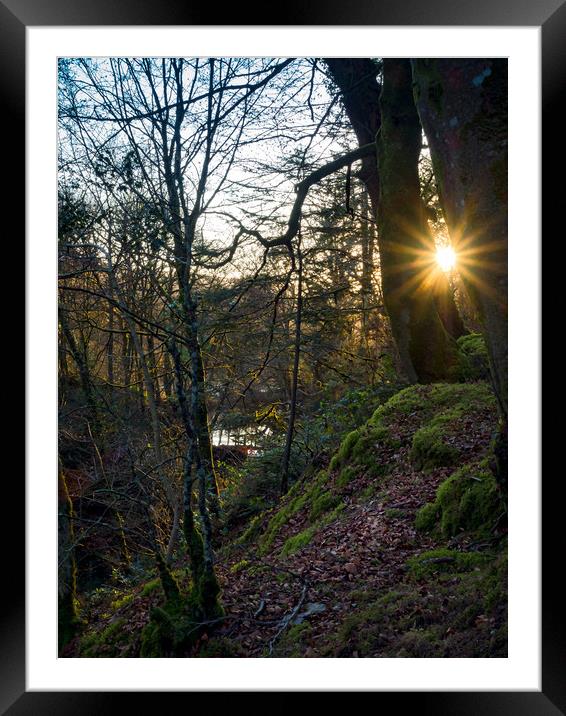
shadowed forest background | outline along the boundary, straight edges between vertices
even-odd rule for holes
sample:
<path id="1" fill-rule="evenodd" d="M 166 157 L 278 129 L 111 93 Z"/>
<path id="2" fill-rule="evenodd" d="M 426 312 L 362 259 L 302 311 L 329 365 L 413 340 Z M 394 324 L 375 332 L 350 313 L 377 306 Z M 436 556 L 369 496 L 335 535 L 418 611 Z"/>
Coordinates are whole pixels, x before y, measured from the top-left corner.
<path id="1" fill-rule="evenodd" d="M 81 58 L 59 60 L 59 651 L 65 657 L 500 657 L 507 653 L 507 65 L 504 59 L 225 58 Z"/>

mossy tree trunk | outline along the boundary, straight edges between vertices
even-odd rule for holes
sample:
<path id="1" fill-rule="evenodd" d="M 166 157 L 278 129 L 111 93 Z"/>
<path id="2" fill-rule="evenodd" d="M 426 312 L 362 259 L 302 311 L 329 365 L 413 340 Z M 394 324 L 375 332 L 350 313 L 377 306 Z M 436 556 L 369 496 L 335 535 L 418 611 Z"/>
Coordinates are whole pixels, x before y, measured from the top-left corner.
<path id="1" fill-rule="evenodd" d="M 223 612 L 218 599 L 220 591 L 214 569 L 212 542 L 212 530 L 207 505 L 208 483 L 206 469 L 202 461 L 198 437 L 195 431 L 193 416 L 195 415 L 195 392 L 191 393 L 190 404 L 185 389 L 180 355 L 176 344 L 172 341 L 170 348 L 174 366 L 177 397 L 187 438 L 187 449 L 183 479 L 183 530 L 190 562 L 192 581 L 192 603 L 198 617 L 206 620 L 216 618 Z M 200 519 L 201 531 L 196 526 L 193 510 L 193 485 L 198 482 L 198 508 Z"/>
<path id="2" fill-rule="evenodd" d="M 383 142 L 377 156 L 364 156 L 359 176 L 366 186 L 372 207 L 374 220 L 379 219 L 377 240 L 382 274 L 383 296 L 404 371 L 411 381 L 428 382 L 450 378 L 455 362 L 456 350 L 449 334 L 452 326 L 456 327 L 456 338 L 459 334 L 455 317 L 458 313 L 450 286 L 440 280 L 417 284 L 416 278 L 420 268 L 415 260 L 414 248 L 421 252 L 424 248 L 431 256 L 434 248 L 421 204 L 418 162 L 421 146 L 421 129 L 412 96 L 409 61 L 385 60 L 383 66 L 385 88 L 381 87 L 376 78 L 378 68 L 371 59 L 346 59 L 324 58 L 334 81 L 341 91 L 344 106 L 360 145 L 374 142 L 379 131 Z M 445 322 L 439 320 L 439 308 L 450 319 Z M 403 72 L 396 77 L 394 70 L 397 62 Z M 402 174 L 397 175 L 397 161 Z M 403 220 L 406 211 L 410 221 Z M 379 207 L 384 200 L 387 206 Z"/>
<path id="3" fill-rule="evenodd" d="M 207 504 L 207 475 L 202 463 L 198 439 L 195 431 L 193 418 L 195 414 L 192 394 L 190 402 L 185 391 L 183 372 L 180 353 L 173 340 L 168 346 L 173 360 L 177 398 L 187 438 L 187 449 L 183 474 L 183 529 L 191 572 L 191 588 L 189 594 L 183 594 L 167 563 L 160 553 L 156 551 L 156 563 L 165 597 L 164 606 L 154 608 L 151 613 L 151 622 L 144 628 L 140 652 L 142 657 L 155 657 L 184 655 L 211 624 L 222 618 L 224 612 L 219 600 L 220 588 L 215 574 L 212 545 L 212 533 Z M 198 482 L 198 508 L 200 520 L 200 530 L 197 526 L 193 511 L 193 485 Z"/>
<path id="4" fill-rule="evenodd" d="M 290 458 L 295 430 L 295 424 L 297 409 L 298 383 L 300 364 L 301 343 L 302 339 L 303 295 L 303 258 L 299 236 L 299 240 L 297 244 L 296 257 L 297 288 L 295 322 L 295 332 L 293 346 L 293 362 L 291 382 L 291 391 L 286 439 L 281 468 L 280 487 L 280 494 L 285 495 L 288 489 Z"/>
<path id="5" fill-rule="evenodd" d="M 441 60 L 413 60 L 416 102 L 429 143 L 444 212 L 453 243 L 460 256 L 462 280 L 483 323 L 495 388 L 505 416 L 507 410 L 507 61 L 502 59 Z"/>
<path id="6" fill-rule="evenodd" d="M 185 342 L 190 354 L 191 378 L 191 418 L 200 461 L 207 477 L 206 483 L 211 508 L 214 512 L 218 512 L 219 487 L 213 454 L 211 430 L 206 399 L 206 380 L 204 363 L 199 335 L 197 308 L 197 303 L 191 292 L 183 267 L 179 267 L 179 278 L 185 323 L 184 325 L 186 338 Z"/>
<path id="7" fill-rule="evenodd" d="M 507 336 L 507 246 L 508 224 L 507 189 L 507 59 L 421 59 L 412 61 L 415 98 L 423 126 L 427 135 L 443 208 L 453 245 L 458 253 L 461 276 L 470 298 L 481 320 L 489 357 L 493 384 L 500 406 L 502 422 L 499 443 L 506 444 L 507 420 L 508 345 Z M 504 483 L 506 476 L 501 472 L 499 480 Z"/>
<path id="8" fill-rule="evenodd" d="M 435 268 L 433 264 L 435 248 L 425 215 L 420 189 L 418 162 L 422 144 L 421 127 L 413 99 L 410 60 L 386 58 L 383 62 L 383 86 L 380 99 L 381 129 L 377 141 L 377 152 L 380 181 L 378 223 L 383 295 L 404 370 L 410 380 L 424 383 L 443 380 L 451 376 L 457 364 L 457 347 L 454 340 L 445 330 L 436 308 L 434 292 Z"/>
<path id="9" fill-rule="evenodd" d="M 73 505 L 68 490 L 63 470 L 60 464 L 58 477 L 59 489 L 58 552 L 59 575 L 58 580 L 58 638 L 59 652 L 74 637 L 80 622 L 79 618 L 77 594 L 77 566 L 75 556 L 75 534 L 73 521 L 74 515 Z"/>

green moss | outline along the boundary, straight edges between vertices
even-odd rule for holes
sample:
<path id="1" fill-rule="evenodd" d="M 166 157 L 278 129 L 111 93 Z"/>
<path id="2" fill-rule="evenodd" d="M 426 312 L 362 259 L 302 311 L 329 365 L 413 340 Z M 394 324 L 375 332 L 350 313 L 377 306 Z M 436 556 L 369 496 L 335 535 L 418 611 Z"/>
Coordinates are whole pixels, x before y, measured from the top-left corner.
<path id="1" fill-rule="evenodd" d="M 192 589 L 188 596 L 182 595 L 177 599 L 168 600 L 164 604 L 151 610 L 150 621 L 143 629 L 141 639 L 140 656 L 144 658 L 171 657 L 185 655 L 209 628 L 206 623 L 223 618 L 224 611 L 219 601 L 220 589 L 213 570 L 203 570 L 198 582 Z"/>
<path id="2" fill-rule="evenodd" d="M 377 625 L 383 619 L 384 613 L 384 606 L 381 600 L 378 601 L 347 617 L 338 629 L 336 641 L 340 644 L 345 644 L 351 637 L 355 637 L 356 642 L 355 645 L 363 655 L 367 652 L 370 645 L 368 641 L 364 638 L 364 634 L 369 626 Z"/>
<path id="3" fill-rule="evenodd" d="M 489 468 L 489 461 L 487 457 L 479 463 L 467 464 L 455 472 L 440 485 L 434 502 L 424 506 L 417 515 L 416 525 L 419 530 L 432 530 L 439 522 L 441 531 L 446 536 L 452 536 L 462 531 L 481 532 L 489 532 L 505 509 L 495 478 Z"/>
<path id="4" fill-rule="evenodd" d="M 371 483 L 360 493 L 360 499 L 367 500 L 375 496 L 379 493 L 380 486 Z"/>
<path id="5" fill-rule="evenodd" d="M 191 508 L 184 511 L 183 532 L 185 537 L 187 548 L 187 552 L 189 556 L 192 579 L 193 584 L 197 584 L 204 567 L 204 545 L 202 536 L 195 522 Z M 169 599 L 170 595 L 166 588 L 160 571 L 161 576 L 166 598 Z"/>
<path id="6" fill-rule="evenodd" d="M 306 646 L 305 642 L 308 638 L 312 630 L 310 624 L 305 622 L 291 626 L 284 634 L 277 648 L 277 653 L 292 658 L 303 657 Z"/>
<path id="7" fill-rule="evenodd" d="M 310 543 L 317 530 L 317 526 L 313 525 L 286 540 L 281 550 L 281 556 L 288 556 L 298 551 Z"/>
<path id="8" fill-rule="evenodd" d="M 294 553 L 298 551 L 309 544 L 316 533 L 325 526 L 336 520 L 341 512 L 346 506 L 342 501 L 331 511 L 325 512 L 319 520 L 314 524 L 295 535 L 287 539 L 281 550 L 280 555 L 284 557 Z"/>
<path id="9" fill-rule="evenodd" d="M 462 352 L 468 354 L 482 354 L 487 355 L 485 343 L 482 335 L 478 333 L 469 333 L 458 338 L 457 343 Z"/>
<path id="10" fill-rule="evenodd" d="M 118 610 L 132 602 L 134 598 L 134 594 L 125 594 L 125 595 L 116 600 L 111 603 L 111 609 Z"/>
<path id="11" fill-rule="evenodd" d="M 377 408 L 369 422 L 372 425 L 377 427 L 383 424 L 383 420 L 394 415 L 406 415 L 423 409 L 427 401 L 427 395 L 430 391 L 427 387 L 419 385 L 414 385 L 401 390 L 392 397 L 383 405 Z"/>
<path id="12" fill-rule="evenodd" d="M 423 423 L 413 436 L 410 457 L 416 469 L 423 470 L 452 465 L 459 458 L 459 450 L 451 443 L 451 438 L 458 433 L 460 420 L 478 411 L 488 409 L 495 410 L 495 399 L 489 387 L 482 382 L 473 384 L 459 385 L 444 384 L 431 386 L 428 405 L 425 401 Z"/>
<path id="13" fill-rule="evenodd" d="M 430 531 L 437 525 L 439 518 L 439 505 L 435 502 L 433 503 L 429 503 L 423 506 L 417 513 L 415 521 L 415 526 L 418 531 Z"/>
<path id="14" fill-rule="evenodd" d="M 259 547 L 260 554 L 265 554 L 269 551 L 282 527 L 288 522 L 289 518 L 303 506 L 306 500 L 305 494 L 294 499 L 279 509 L 272 518 L 269 523 L 266 531 L 260 540 Z"/>
<path id="15" fill-rule="evenodd" d="M 295 642 L 303 637 L 306 633 L 310 631 L 311 629 L 310 625 L 304 622 L 302 624 L 298 624 L 294 625 L 290 628 L 286 634 L 286 640 L 289 642 Z"/>
<path id="16" fill-rule="evenodd" d="M 482 334 L 472 333 L 460 337 L 457 342 L 460 354 L 459 361 L 459 372 L 458 376 L 460 380 L 467 381 L 488 380 L 490 374 L 488 353 Z"/>
<path id="17" fill-rule="evenodd" d="M 340 469 L 336 485 L 343 489 L 361 468 L 366 475 L 378 478 L 389 473 L 392 467 L 388 451 L 400 449 L 407 439 L 407 431 L 399 428 L 399 423 L 406 423 L 406 419 L 410 419 L 410 424 L 418 423 L 412 438 L 410 455 L 417 470 L 452 465 L 459 456 L 459 452 L 450 438 L 457 433 L 461 419 L 477 411 L 496 410 L 495 399 L 489 386 L 483 382 L 464 384 L 446 383 L 410 386 L 399 391 L 386 402 L 378 407 L 365 425 L 349 433 L 330 462 L 329 469 L 332 473 Z M 472 352 L 481 348 L 481 337 L 474 334 L 462 340 L 463 350 Z"/>
<path id="18" fill-rule="evenodd" d="M 419 579 L 412 573 L 408 574 L 408 580 L 396 589 L 376 599 L 374 594 L 352 592 L 353 601 L 360 604 L 327 639 L 326 646 L 321 649 L 323 656 L 350 656 L 355 653 L 362 657 L 489 657 L 506 655 L 506 607 L 505 564 L 503 558 L 474 553 L 460 553 L 447 550 L 439 550 L 419 556 L 412 566 Z M 450 558 L 446 563 L 437 562 L 434 570 L 425 559 Z"/>
<path id="19" fill-rule="evenodd" d="M 360 437 L 360 430 L 354 430 L 346 435 L 340 446 L 340 448 L 332 459 L 329 466 L 330 472 L 345 464 L 345 463 L 350 457 L 354 448 Z"/>
<path id="20" fill-rule="evenodd" d="M 314 522 L 323 514 L 334 508 L 339 504 L 341 500 L 339 496 L 330 492 L 322 492 L 313 502 L 309 515 L 309 521 Z"/>
<path id="21" fill-rule="evenodd" d="M 329 471 L 332 472 L 336 470 L 340 465 L 340 461 L 337 453 L 331 459 L 329 465 Z"/>
<path id="22" fill-rule="evenodd" d="M 350 601 L 354 604 L 360 603 L 365 604 L 375 599 L 375 593 L 361 589 L 354 589 L 349 593 L 349 597 Z"/>
<path id="23" fill-rule="evenodd" d="M 323 495 L 323 486 L 328 479 L 328 473 L 322 469 L 310 483 L 306 483 L 304 494 L 298 494 L 277 510 L 271 519 L 266 530 L 259 543 L 259 548 L 260 554 L 266 554 L 271 548 L 277 536 L 281 529 L 289 520 L 289 518 L 307 506 L 314 507 L 315 503 Z"/>
<path id="24" fill-rule="evenodd" d="M 388 445 L 389 429 L 382 425 L 367 425 L 363 431 L 360 431 L 360 436 L 353 448 L 352 452 L 352 456 L 354 460 L 364 457 L 368 452 L 374 452 L 387 443 Z"/>
<path id="25" fill-rule="evenodd" d="M 438 423 L 426 426 L 421 428 L 414 434 L 410 454 L 411 460 L 414 466 L 417 470 L 428 470 L 442 466 L 450 466 L 457 459 L 459 452 L 455 447 L 446 442 L 446 431 L 445 424 Z"/>
<path id="26" fill-rule="evenodd" d="M 223 616 L 225 612 L 219 601 L 219 597 L 221 590 L 213 569 L 204 570 L 199 580 L 191 595 L 191 600 L 193 604 L 193 610 L 197 618 L 203 620 L 210 620 L 217 619 Z"/>
<path id="27" fill-rule="evenodd" d="M 149 623 L 144 628 L 141 636 L 140 657 L 145 658 L 158 658 L 173 655 L 178 649 L 179 645 L 183 640 L 182 634 L 184 625 L 180 608 L 173 609 L 170 604 L 163 607 L 156 607 L 151 610 Z"/>
<path id="28" fill-rule="evenodd" d="M 246 569 L 250 564 L 249 560 L 243 559 L 230 567 L 230 573 L 237 573 Z"/>
<path id="29" fill-rule="evenodd" d="M 125 618 L 120 618 L 111 622 L 100 631 L 94 631 L 87 634 L 81 639 L 80 650 L 81 656 L 94 658 L 112 656 L 118 656 L 118 647 L 127 641 L 128 636 L 124 629 L 126 622 Z"/>
<path id="30" fill-rule="evenodd" d="M 443 548 L 438 549 L 425 552 L 412 558 L 407 561 L 407 567 L 409 571 L 415 578 L 420 579 L 428 575 L 446 572 L 468 572 L 482 565 L 486 564 L 492 557 L 483 553 L 473 552 L 460 552 Z"/>
<path id="31" fill-rule="evenodd" d="M 400 519 L 406 516 L 407 512 L 406 510 L 398 508 L 390 508 L 386 509 L 384 513 L 387 518 L 392 519 Z"/>
<path id="32" fill-rule="evenodd" d="M 385 424 L 399 416 L 410 415 L 418 416 L 423 423 L 447 409 L 455 409 L 462 413 L 495 405 L 495 399 L 491 388 L 485 383 L 478 382 L 473 384 L 445 383 L 439 383 L 428 385 L 413 385 L 400 391 L 385 404 L 377 408 L 370 422 L 377 425 Z"/>
<path id="33" fill-rule="evenodd" d="M 155 591 L 161 589 L 161 584 L 159 578 L 150 581 L 145 584 L 140 593 L 140 597 L 146 597 Z"/>
<path id="34" fill-rule="evenodd" d="M 438 626 L 426 629 L 414 629 L 407 632 L 402 635 L 397 643 L 395 656 L 407 658 L 438 658 L 444 656 L 442 637 L 443 632 L 442 627 Z"/>
<path id="35" fill-rule="evenodd" d="M 501 553 L 488 570 L 483 581 L 482 587 L 485 598 L 485 607 L 486 611 L 492 611 L 504 602 L 506 602 L 507 594 L 507 581 L 508 567 L 507 546 L 505 542 Z"/>
<path id="36" fill-rule="evenodd" d="M 245 544 L 255 538 L 261 530 L 263 519 L 263 515 L 256 515 L 250 522 L 248 526 L 240 536 L 234 542 L 234 544 L 239 545 Z"/>
<path id="37" fill-rule="evenodd" d="M 202 644 L 198 652 L 198 657 L 203 658 L 229 658 L 245 656 L 240 647 L 235 643 L 224 637 L 213 637 Z"/>
<path id="38" fill-rule="evenodd" d="M 472 482 L 463 492 L 459 506 L 460 522 L 466 529 L 473 530 L 484 528 L 492 528 L 504 510 L 500 493 L 491 473 L 484 472 L 479 481 Z"/>
<path id="39" fill-rule="evenodd" d="M 140 656 L 152 658 L 157 657 L 172 657 L 185 655 L 208 629 L 207 624 L 223 618 L 224 611 L 219 599 L 220 589 L 213 567 L 205 563 L 203 552 L 189 555 L 199 559 L 195 564 L 191 563 L 191 573 L 190 590 L 187 594 L 183 592 L 174 576 L 160 555 L 155 555 L 165 599 L 163 605 L 153 608 L 150 613 L 150 621 L 143 629 L 141 639 Z M 193 526 L 188 530 L 185 524 L 185 535 L 194 538 L 200 535 Z"/>
<path id="40" fill-rule="evenodd" d="M 156 562 L 162 587 L 166 598 L 169 601 L 174 601 L 180 599 L 180 588 L 176 578 L 173 575 L 169 567 L 161 555 L 162 554 L 156 553 Z"/>
<path id="41" fill-rule="evenodd" d="M 336 481 L 337 487 L 342 488 L 346 487 L 357 475 L 356 470 L 350 466 L 345 466 L 341 471 Z"/>

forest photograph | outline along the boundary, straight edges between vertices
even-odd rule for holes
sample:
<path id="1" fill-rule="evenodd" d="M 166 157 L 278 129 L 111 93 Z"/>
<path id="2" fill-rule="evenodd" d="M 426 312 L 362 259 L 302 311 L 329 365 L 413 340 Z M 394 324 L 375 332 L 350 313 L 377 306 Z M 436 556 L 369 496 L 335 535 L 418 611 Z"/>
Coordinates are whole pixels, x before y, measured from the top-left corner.
<path id="1" fill-rule="evenodd" d="M 508 192 L 508 62 L 506 58 L 310 57 L 88 57 L 59 57 L 57 71 L 58 309 L 58 655 L 62 658 L 507 658 Z"/>

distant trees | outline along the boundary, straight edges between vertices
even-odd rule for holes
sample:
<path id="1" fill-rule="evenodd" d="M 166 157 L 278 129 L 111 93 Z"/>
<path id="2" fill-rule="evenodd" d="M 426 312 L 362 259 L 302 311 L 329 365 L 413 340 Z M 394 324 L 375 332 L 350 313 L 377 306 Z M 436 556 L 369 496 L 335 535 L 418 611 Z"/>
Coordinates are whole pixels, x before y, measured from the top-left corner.
<path id="1" fill-rule="evenodd" d="M 124 471 L 117 486 L 113 483 L 96 494 L 103 512 L 122 514 L 123 500 L 138 501 L 139 517 L 150 521 L 145 543 L 156 552 L 158 566 L 164 580 L 182 528 L 182 538 L 193 568 L 193 588 L 202 619 L 218 612 L 218 592 L 213 564 L 212 545 L 219 487 L 212 449 L 212 430 L 226 412 L 251 403 L 258 415 L 289 409 L 287 453 L 295 432 L 300 390 L 309 372 L 306 365 L 324 365 L 324 355 L 335 348 L 318 345 L 309 359 L 303 349 L 306 335 L 315 334 L 309 314 L 304 316 L 305 333 L 289 331 L 303 290 L 294 280 L 298 256 L 276 240 L 268 240 L 262 249 L 256 225 L 276 230 L 280 221 L 256 210 L 242 214 L 241 195 L 261 196 L 263 180 L 275 188 L 282 174 L 261 159 L 253 144 L 268 140 L 276 144 L 287 130 L 281 117 L 294 121 L 293 108 L 280 109 L 287 83 L 294 82 L 303 103 L 314 103 L 309 66 L 304 64 L 284 80 L 282 73 L 292 61 L 129 59 L 63 61 L 60 66 L 60 148 L 61 365 L 68 375 L 67 356 L 73 360 L 90 411 L 101 471 L 109 477 L 104 461 L 111 448 L 106 417 L 100 432 L 96 427 L 97 415 L 117 411 L 119 390 L 138 397 L 141 411 L 146 412 L 150 429 L 146 445 L 134 444 L 132 423 L 128 449 L 137 491 L 134 496 Z M 343 281 L 317 303 L 336 306 L 338 292 L 349 290 Z M 246 271 L 239 281 L 231 268 L 238 254 Z M 305 309 L 310 299 L 307 282 L 316 274 L 308 266 L 305 270 Z M 321 119 L 316 118 L 304 143 L 312 142 Z M 244 178 L 239 168 L 246 162 L 256 168 Z M 307 256 L 314 246 L 311 238 L 305 241 Z M 241 249 L 254 247 L 246 262 Z M 243 340 L 237 333 L 255 327 Z M 233 355 L 229 371 L 225 368 L 228 355 Z M 177 403 L 173 417 L 171 399 Z"/>

